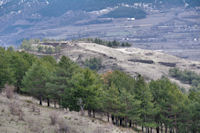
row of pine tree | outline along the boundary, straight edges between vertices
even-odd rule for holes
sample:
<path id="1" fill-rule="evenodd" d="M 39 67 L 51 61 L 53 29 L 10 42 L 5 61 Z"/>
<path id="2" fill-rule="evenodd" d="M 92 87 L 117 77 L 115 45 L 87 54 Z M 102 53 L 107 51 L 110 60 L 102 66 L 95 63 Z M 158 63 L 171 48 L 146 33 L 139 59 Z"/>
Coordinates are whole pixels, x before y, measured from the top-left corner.
<path id="1" fill-rule="evenodd" d="M 74 111 L 88 111 L 88 115 L 95 118 L 95 113 L 102 113 L 106 115 L 108 120 L 114 124 L 120 126 L 135 128 L 135 129 L 139 128 L 143 131 L 150 133 L 154 130 L 158 133 L 160 132 L 171 133 L 196 133 L 200 132 L 200 91 L 191 91 L 185 94 L 181 92 L 178 86 L 166 78 L 164 77 L 158 80 L 147 83 L 141 75 L 134 78 L 124 72 L 118 71 L 112 71 L 102 74 L 100 74 L 87 68 L 82 68 L 67 57 L 63 56 L 58 62 L 51 56 L 36 57 L 36 56 L 23 52 L 16 52 L 11 49 L 0 48 L 0 88 L 3 88 L 6 83 L 15 86 L 17 92 L 33 96 L 39 100 L 41 105 L 44 100 L 50 105 L 50 103 L 59 104 L 60 107 L 67 108 Z"/>

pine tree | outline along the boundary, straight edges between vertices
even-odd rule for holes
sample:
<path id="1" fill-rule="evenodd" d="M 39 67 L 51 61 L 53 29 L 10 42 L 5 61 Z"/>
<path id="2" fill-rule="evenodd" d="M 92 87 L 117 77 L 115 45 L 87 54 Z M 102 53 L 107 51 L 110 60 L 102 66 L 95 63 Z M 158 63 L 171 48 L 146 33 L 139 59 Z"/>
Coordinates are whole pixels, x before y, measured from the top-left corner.
<path id="1" fill-rule="evenodd" d="M 49 72 L 47 69 L 41 62 L 36 62 L 38 63 L 33 64 L 33 66 L 27 71 L 25 76 L 24 77 L 22 82 L 24 86 L 24 88 L 22 88 L 22 91 L 31 95 L 32 95 L 40 100 L 40 104 L 42 105 L 42 99 L 46 98 L 46 91 L 47 93 L 45 85 L 47 80 L 48 80 L 49 74 L 48 76 Z"/>
<path id="2" fill-rule="evenodd" d="M 10 60 L 10 56 L 8 52 L 5 49 L 0 47 L 0 88 L 4 87 L 4 86 L 6 83 L 11 84 L 17 83 L 16 82 L 16 81 L 13 70 L 11 69 L 11 65 L 9 61 Z"/>
<path id="3" fill-rule="evenodd" d="M 138 122 L 142 127 L 143 132 L 145 130 L 143 129 L 145 126 L 147 131 L 149 129 L 147 128 L 154 126 L 153 117 L 153 112 L 154 112 L 153 108 L 153 104 L 152 102 L 153 98 L 148 86 L 147 86 L 146 82 L 145 82 L 143 77 L 139 75 L 137 78 L 135 86 L 135 91 L 134 89 L 135 94 L 135 98 L 140 101 L 141 101 L 140 106 L 140 122 Z"/>

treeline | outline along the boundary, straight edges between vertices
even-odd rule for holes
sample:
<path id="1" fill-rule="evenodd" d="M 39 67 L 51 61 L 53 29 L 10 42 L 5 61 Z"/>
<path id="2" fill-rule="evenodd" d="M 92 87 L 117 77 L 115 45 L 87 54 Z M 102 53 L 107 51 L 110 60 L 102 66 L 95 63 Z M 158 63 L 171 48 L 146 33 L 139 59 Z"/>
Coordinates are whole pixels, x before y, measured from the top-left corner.
<path id="1" fill-rule="evenodd" d="M 67 57 L 63 56 L 58 63 L 52 56 L 46 56 L 39 58 L 33 55 L 22 52 L 17 52 L 0 48 L 0 81 L 1 89 L 7 83 L 14 85 L 20 93 L 26 93 L 40 100 L 40 104 L 45 100 L 50 106 L 50 103 L 58 103 L 61 107 L 76 111 L 82 111 L 87 110 L 89 116 L 95 117 L 95 113 L 103 113 L 107 115 L 108 121 L 112 121 L 115 125 L 134 128 L 141 127 L 143 132 L 151 132 L 154 130 L 158 132 L 183 133 L 198 133 L 200 128 L 200 91 L 196 92 L 192 91 L 188 94 L 184 94 L 179 90 L 178 86 L 172 83 L 166 78 L 165 78 L 147 83 L 141 75 L 136 78 L 133 78 L 129 75 L 120 71 L 111 71 L 101 75 L 87 68 L 81 68 Z"/>
<path id="2" fill-rule="evenodd" d="M 94 70 L 98 71 L 99 70 L 103 67 L 102 63 L 102 59 L 100 58 L 92 57 L 94 58 L 86 59 L 83 64 L 85 65 L 83 66 L 90 68 L 92 70 Z"/>
<path id="3" fill-rule="evenodd" d="M 119 42 L 115 40 L 111 41 L 108 41 L 97 38 L 87 38 L 85 39 L 81 39 L 81 40 L 89 42 L 98 44 L 110 47 L 129 47 L 132 45 L 130 43 L 126 42 Z"/>
<path id="4" fill-rule="evenodd" d="M 59 45 L 55 47 L 53 46 L 48 45 L 44 45 L 40 44 L 41 41 L 38 39 L 34 39 L 26 40 L 27 39 L 23 40 L 22 44 L 21 44 L 20 48 L 27 51 L 36 52 L 47 54 L 52 54 L 59 53 L 61 50 L 61 46 L 59 46 Z M 45 42 L 44 43 L 49 41 L 52 42 L 56 42 L 58 41 L 54 40 L 43 39 L 42 42 Z"/>
<path id="5" fill-rule="evenodd" d="M 200 75 L 199 75 L 196 73 L 192 71 L 186 70 L 181 70 L 177 68 L 173 68 L 169 70 L 169 75 L 173 77 L 178 80 L 179 80 L 184 83 L 192 85 L 194 90 L 200 90 Z"/>

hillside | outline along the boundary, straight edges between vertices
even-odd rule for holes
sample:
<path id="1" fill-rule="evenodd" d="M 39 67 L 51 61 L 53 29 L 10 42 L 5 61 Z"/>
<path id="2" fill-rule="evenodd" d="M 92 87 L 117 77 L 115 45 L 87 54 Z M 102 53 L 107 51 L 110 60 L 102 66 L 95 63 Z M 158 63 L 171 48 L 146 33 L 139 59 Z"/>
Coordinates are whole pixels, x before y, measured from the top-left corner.
<path id="1" fill-rule="evenodd" d="M 81 114 L 77 112 L 70 112 L 66 110 L 60 109 L 59 108 L 55 109 L 54 107 L 39 106 L 37 101 L 34 98 L 15 94 L 13 99 L 8 99 L 5 94 L 6 93 L 2 93 L 1 95 L 0 93 L 0 132 L 3 133 L 37 133 L 41 132 L 46 133 L 56 133 L 56 132 L 60 133 L 63 131 L 59 131 L 61 125 L 62 128 L 66 128 L 69 133 L 134 133 L 134 131 L 130 129 L 120 128 L 115 126 L 110 123 L 106 122 L 106 118 L 105 120 L 100 120 L 101 117 L 102 119 L 102 115 L 97 116 L 97 118 L 90 118 L 86 115 L 87 113 L 86 112 L 84 116 L 79 115 Z M 58 118 L 62 123 L 62 125 L 58 124 L 54 125 L 51 125 L 51 122 L 50 117 L 54 114 L 58 115 L 55 117 Z M 19 117 L 19 115 L 11 113 L 11 109 L 13 106 L 15 109 L 21 109 L 23 113 L 23 115 Z"/>
<path id="2" fill-rule="evenodd" d="M 141 130 L 144 132 L 163 131 L 163 124 L 166 132 L 178 132 L 182 133 L 192 131 L 196 132 L 199 128 L 199 122 L 200 94 L 199 87 L 200 75 L 190 71 L 180 71 L 186 68 L 193 70 L 199 73 L 199 62 L 183 60 L 163 53 L 129 48 L 111 48 L 100 45 L 78 41 L 69 42 L 63 41 L 58 42 L 54 41 L 48 41 L 42 42 L 32 40 L 33 44 L 21 45 L 33 55 L 21 50 L 16 52 L 11 46 L 8 49 L 0 48 L 0 80 L 0 91 L 5 92 L 6 96 L 12 102 L 3 102 L 8 104 L 10 114 L 17 116 L 16 125 L 19 125 L 20 121 L 25 121 L 24 124 L 29 126 L 30 130 L 37 132 L 42 129 L 47 130 L 42 127 L 50 127 L 45 122 L 49 123 L 49 118 L 47 121 L 47 115 L 44 116 L 44 123 L 39 123 L 40 126 L 34 124 L 34 120 L 25 119 L 26 113 L 23 109 L 27 107 L 25 104 L 19 105 L 20 102 L 17 97 L 13 96 L 13 91 L 31 96 L 37 99 L 40 105 L 45 105 L 49 107 L 54 103 L 54 106 L 59 106 L 68 110 L 79 112 L 83 114 L 87 112 L 90 119 L 93 117 L 104 121 L 104 120 L 120 127 L 126 127 L 135 130 Z M 58 118 L 59 114 L 52 112 L 49 117 L 51 120 L 51 125 L 56 125 L 55 128 L 59 132 L 66 132 L 66 130 L 71 130 L 79 132 L 79 126 L 69 117 L 69 126 L 65 118 Z M 170 80 L 175 80 L 168 76 L 168 73 L 176 79 L 181 81 L 180 86 L 186 88 L 190 86 L 182 84 L 183 83 L 189 84 L 193 86 L 190 91 L 186 91 Z M 38 115 L 42 114 L 39 108 L 32 105 L 30 110 Z M 89 125 L 84 125 L 83 130 L 86 132 L 97 132 Z M 24 101 L 30 104 L 34 103 L 35 99 L 31 99 Z M 107 43 L 112 45 L 119 44 L 115 41 Z M 7 125 L 7 119 L 3 119 L 4 124 L 3 127 Z M 168 70 L 176 67 L 181 69 L 171 69 L 169 73 Z M 77 123 L 82 123 L 78 118 Z M 102 130 L 107 129 L 107 127 L 103 127 Z M 61 113 L 61 117 L 66 115 Z M 162 74 L 166 77 L 161 78 Z M 0 111 L 4 114 L 5 110 Z M 98 70 L 98 73 L 92 70 Z M 116 129 L 110 129 L 112 132 Z M 93 123 L 97 119 L 92 120 Z M 73 126 L 70 125 L 71 121 Z M 49 112 L 47 109 L 45 112 Z M 57 60 L 53 56 L 55 56 Z"/>
<path id="3" fill-rule="evenodd" d="M 141 74 L 146 80 L 150 80 L 154 79 L 155 80 L 161 78 L 162 76 L 166 76 L 168 77 L 173 81 L 180 85 L 182 87 L 187 88 L 191 87 L 189 85 L 181 83 L 173 78 L 169 77 L 168 72 L 169 74 L 169 69 L 172 68 L 177 67 L 181 69 L 191 70 L 197 73 L 200 73 L 200 62 L 183 59 L 173 56 L 157 51 L 150 50 L 146 50 L 130 47 L 132 48 L 112 48 L 100 45 L 94 43 L 76 42 L 67 42 L 61 47 L 63 47 L 60 54 L 55 54 L 55 55 L 58 59 L 63 55 L 70 57 L 73 61 L 77 62 L 81 65 L 84 66 L 83 62 L 87 59 L 89 59 L 93 57 L 100 58 L 101 58 L 103 62 L 102 63 L 103 67 L 98 71 L 101 73 L 111 70 L 121 70 L 129 74 L 134 77 L 138 74 Z M 40 55 L 41 53 L 34 52 L 34 54 L 36 54 Z"/>

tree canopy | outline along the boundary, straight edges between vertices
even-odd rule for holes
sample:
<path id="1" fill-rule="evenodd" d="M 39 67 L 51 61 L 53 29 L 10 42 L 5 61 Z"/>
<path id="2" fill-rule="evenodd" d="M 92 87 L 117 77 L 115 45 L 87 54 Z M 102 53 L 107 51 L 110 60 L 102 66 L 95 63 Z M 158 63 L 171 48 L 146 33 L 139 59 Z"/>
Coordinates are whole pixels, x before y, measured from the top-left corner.
<path id="1" fill-rule="evenodd" d="M 112 123 L 119 126 L 130 127 L 141 127 L 143 131 L 149 132 L 153 130 L 159 131 L 172 132 L 176 131 L 181 133 L 190 132 L 198 132 L 200 128 L 200 91 L 192 89 L 187 93 L 182 93 L 177 85 L 173 83 L 168 79 L 164 77 L 158 80 L 153 80 L 147 83 L 141 75 L 134 77 L 134 78 L 127 74 L 118 70 L 100 74 L 88 68 L 82 68 L 67 57 L 62 56 L 58 62 L 51 56 L 36 57 L 36 56 L 23 52 L 17 52 L 11 49 L 0 48 L 0 89 L 6 84 L 10 84 L 19 89 L 18 92 L 25 93 L 39 99 L 41 105 L 43 100 L 47 100 L 49 104 L 52 100 L 53 101 L 58 103 L 60 107 L 67 108 L 74 111 L 87 110 L 89 115 L 95 117 L 95 112 L 106 114 L 109 121 L 111 117 Z M 193 80 L 197 80 L 199 77 L 191 72 L 184 72 L 187 76 L 187 82 L 192 83 Z M 181 77 L 182 73 L 178 70 L 173 70 L 172 76 Z"/>

